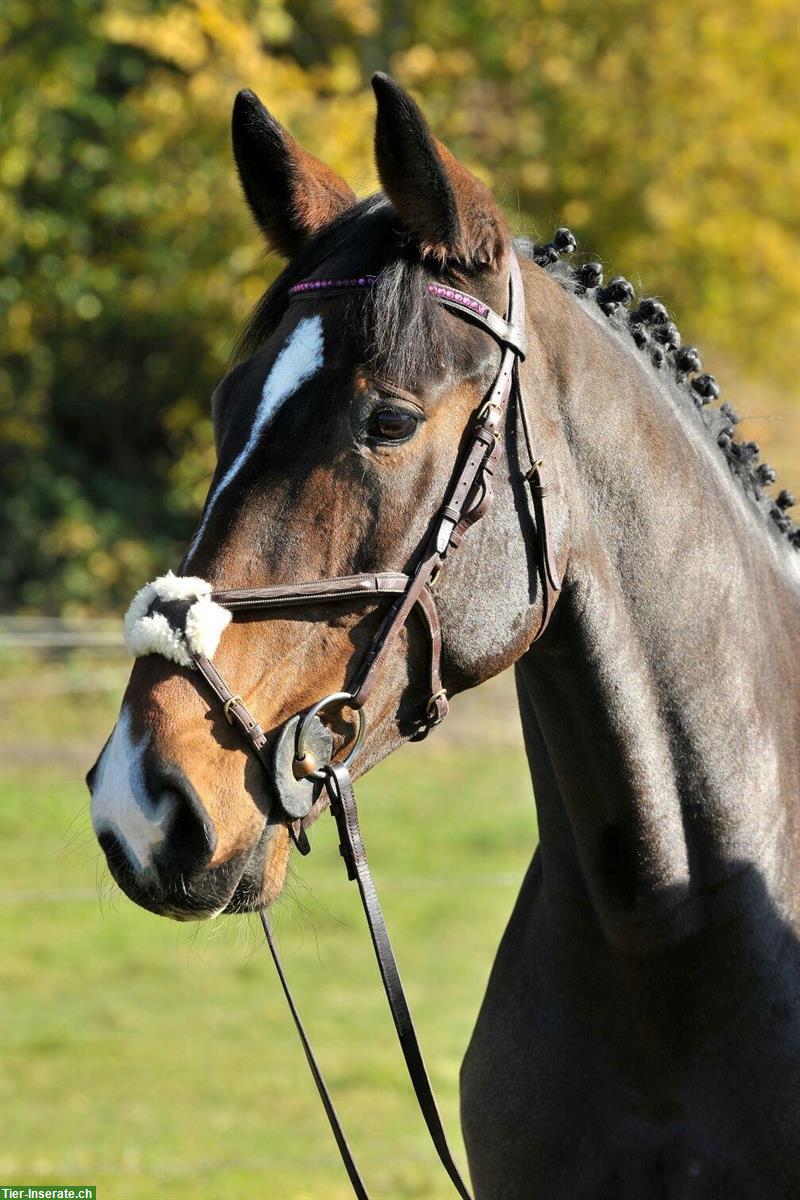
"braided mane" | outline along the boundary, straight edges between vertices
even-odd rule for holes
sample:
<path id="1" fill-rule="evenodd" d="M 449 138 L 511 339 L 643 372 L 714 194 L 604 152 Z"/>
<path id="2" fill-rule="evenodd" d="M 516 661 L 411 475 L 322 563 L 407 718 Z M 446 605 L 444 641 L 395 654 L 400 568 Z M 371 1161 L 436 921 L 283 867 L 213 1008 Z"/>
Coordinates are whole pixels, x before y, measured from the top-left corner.
<path id="1" fill-rule="evenodd" d="M 693 409 L 749 495 L 760 505 L 776 528 L 796 550 L 800 550 L 800 527 L 791 520 L 787 511 L 795 505 L 795 498 L 786 488 L 771 496 L 764 490 L 776 481 L 776 473 L 768 463 L 759 462 L 759 445 L 753 441 L 738 442 L 733 433 L 739 417 L 729 402 L 712 407 L 719 397 L 719 388 L 714 376 L 704 371 L 697 347 L 682 345 L 681 336 L 663 303 L 654 297 L 643 297 L 636 303 L 633 286 L 623 276 L 615 276 L 604 286 L 602 264 L 593 260 L 574 267 L 561 259 L 577 251 L 577 241 L 569 229 L 560 227 L 549 243 L 536 243 L 526 239 L 515 239 L 516 248 L 550 273 L 563 286 L 590 303 L 595 302 L 616 330 L 628 333 L 640 354 L 653 370 L 671 380 L 680 395 Z"/>

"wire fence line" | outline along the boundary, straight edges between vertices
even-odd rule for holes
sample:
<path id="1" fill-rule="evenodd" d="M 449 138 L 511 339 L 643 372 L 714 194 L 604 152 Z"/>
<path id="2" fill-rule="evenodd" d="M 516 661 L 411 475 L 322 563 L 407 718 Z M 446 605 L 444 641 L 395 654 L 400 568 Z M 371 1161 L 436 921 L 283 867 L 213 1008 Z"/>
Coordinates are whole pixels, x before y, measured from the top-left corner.
<path id="1" fill-rule="evenodd" d="M 0 614 L 0 649 L 7 651 L 22 650 L 40 650 L 44 651 L 63 650 L 98 649 L 123 656 L 129 654 L 124 643 L 120 621 L 115 618 L 65 618 Z"/>
<path id="2" fill-rule="evenodd" d="M 121 622 L 116 618 L 70 618 L 0 614 L 0 672 L 13 676 L 13 703 L 36 701 L 77 694 L 118 692 L 124 688 L 130 656 L 123 640 Z"/>

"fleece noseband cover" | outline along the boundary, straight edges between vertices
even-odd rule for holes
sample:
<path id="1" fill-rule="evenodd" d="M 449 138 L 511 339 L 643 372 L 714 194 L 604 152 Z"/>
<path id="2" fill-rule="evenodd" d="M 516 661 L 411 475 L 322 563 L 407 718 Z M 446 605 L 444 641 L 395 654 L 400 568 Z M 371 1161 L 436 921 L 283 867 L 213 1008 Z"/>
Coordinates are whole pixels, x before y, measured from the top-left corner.
<path id="1" fill-rule="evenodd" d="M 231 620 L 232 613 L 211 599 L 212 585 L 200 578 L 175 576 L 171 571 L 143 587 L 135 596 L 124 619 L 125 642 L 135 658 L 156 653 L 184 667 L 194 666 L 193 654 L 199 654 L 211 659 L 216 651 L 222 633 Z"/>

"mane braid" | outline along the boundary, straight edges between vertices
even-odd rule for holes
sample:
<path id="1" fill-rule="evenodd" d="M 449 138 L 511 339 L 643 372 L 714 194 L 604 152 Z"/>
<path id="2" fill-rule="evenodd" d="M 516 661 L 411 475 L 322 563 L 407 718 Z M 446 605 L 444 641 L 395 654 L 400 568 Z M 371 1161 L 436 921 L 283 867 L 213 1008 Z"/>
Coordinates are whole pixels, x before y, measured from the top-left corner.
<path id="1" fill-rule="evenodd" d="M 800 529 L 786 514 L 796 501 L 785 488 L 774 498 L 763 490 L 776 481 L 776 473 L 768 463 L 759 463 L 759 447 L 754 441 L 736 442 L 733 429 L 740 419 L 728 401 L 717 407 L 710 407 L 719 397 L 719 388 L 713 375 L 704 372 L 697 347 L 682 345 L 680 334 L 663 303 L 654 297 L 644 297 L 634 306 L 634 289 L 626 279 L 618 275 L 603 287 L 603 268 L 599 262 L 588 261 L 576 267 L 562 261 L 561 254 L 573 254 L 578 246 L 569 229 L 557 229 L 550 243 L 540 244 L 525 238 L 515 239 L 515 248 L 546 270 L 567 290 L 579 297 L 584 304 L 596 303 L 617 332 L 629 334 L 634 344 L 630 348 L 661 381 L 668 382 L 682 403 L 699 417 L 701 426 L 716 443 L 732 471 L 775 528 L 786 537 L 795 550 L 800 550 Z"/>

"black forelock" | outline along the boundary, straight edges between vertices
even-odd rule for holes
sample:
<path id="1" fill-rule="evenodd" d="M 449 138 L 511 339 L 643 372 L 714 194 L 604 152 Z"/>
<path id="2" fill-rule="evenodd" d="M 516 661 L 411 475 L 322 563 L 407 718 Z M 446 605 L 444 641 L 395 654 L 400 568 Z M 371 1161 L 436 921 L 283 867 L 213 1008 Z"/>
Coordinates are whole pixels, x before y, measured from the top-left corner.
<path id="1" fill-rule="evenodd" d="M 381 194 L 361 201 L 322 231 L 294 256 L 253 310 L 234 350 L 238 361 L 258 351 L 278 325 L 287 307 L 289 289 L 300 280 L 317 277 L 346 278 L 367 274 L 377 276 L 375 284 L 365 293 L 354 293 L 344 309 L 343 319 L 360 334 L 368 367 L 404 386 L 425 376 L 434 365 L 440 370 L 449 368 L 454 351 L 442 309 L 431 297 L 426 286 L 431 277 L 431 268 L 422 263 L 414 240 L 399 222 L 394 209 Z"/>

